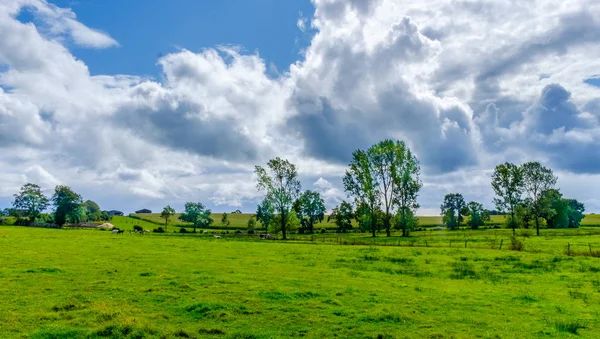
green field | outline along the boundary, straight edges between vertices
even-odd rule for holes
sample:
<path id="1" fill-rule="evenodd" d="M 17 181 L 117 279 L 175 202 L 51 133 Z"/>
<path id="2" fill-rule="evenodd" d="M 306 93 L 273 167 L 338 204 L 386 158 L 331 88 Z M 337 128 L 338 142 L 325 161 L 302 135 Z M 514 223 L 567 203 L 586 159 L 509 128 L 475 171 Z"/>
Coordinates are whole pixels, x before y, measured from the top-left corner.
<path id="1" fill-rule="evenodd" d="M 544 230 L 543 237 L 519 237 L 525 244 L 525 252 L 510 251 L 506 243 L 502 250 L 486 247 L 488 242 L 508 239 L 509 230 L 417 232 L 408 239 L 379 237 L 374 244 L 396 246 L 342 246 L 336 241 L 374 241 L 364 234 L 351 234 L 344 238 L 323 235 L 322 239 L 305 236 L 286 242 L 227 235 L 219 240 L 210 235 L 185 234 L 115 235 L 107 231 L 55 229 L 2 226 L 0 230 L 0 282 L 0 337 L 61 338 L 171 338 L 182 337 L 247 338 L 291 337 L 422 338 L 565 338 L 570 337 L 595 338 L 600 331 L 600 258 L 585 256 L 566 256 L 566 247 L 579 254 L 600 250 L 600 236 L 593 227 L 574 230 Z M 124 217 L 112 220 L 122 227 L 131 227 L 140 220 Z"/>
<path id="2" fill-rule="evenodd" d="M 231 223 L 227 226 L 221 224 L 221 220 L 222 214 L 215 213 L 211 215 L 214 220 L 213 227 L 219 229 L 238 229 L 242 230 L 246 229 L 248 220 L 254 214 L 238 214 L 228 213 L 228 218 Z M 147 227 L 155 228 L 165 223 L 164 219 L 160 218 L 160 214 L 156 213 L 150 214 L 132 214 L 133 217 L 148 222 L 153 225 Z M 419 226 L 426 227 L 442 225 L 442 216 L 419 216 Z M 600 215 L 593 214 L 586 215 L 581 224 L 584 226 L 600 226 Z M 179 213 L 169 219 L 168 227 L 191 227 L 191 224 L 179 220 Z M 315 224 L 315 229 L 318 230 L 322 228 L 329 229 L 337 228 L 333 222 L 327 222 L 327 216 L 323 222 Z M 497 225 L 503 223 L 505 217 L 501 215 L 493 215 L 488 225 Z M 355 228 L 357 222 L 353 221 Z"/>

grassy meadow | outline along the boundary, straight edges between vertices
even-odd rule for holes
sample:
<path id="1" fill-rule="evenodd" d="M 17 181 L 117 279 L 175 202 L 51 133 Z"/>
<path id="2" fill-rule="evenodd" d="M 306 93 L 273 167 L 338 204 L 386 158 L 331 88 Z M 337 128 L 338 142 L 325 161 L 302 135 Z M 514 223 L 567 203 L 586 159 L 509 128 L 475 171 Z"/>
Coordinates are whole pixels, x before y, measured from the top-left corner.
<path id="1" fill-rule="evenodd" d="M 594 252 L 600 249 L 600 237 L 592 227 L 575 230 L 543 230 L 543 237 L 523 235 L 524 251 L 511 251 L 507 245 L 509 230 L 416 232 L 408 239 L 398 237 L 370 239 L 367 234 L 350 234 L 343 238 L 330 234 L 299 237 L 287 242 L 228 235 L 218 239 L 210 235 L 168 233 L 144 235 L 128 234 L 114 235 L 107 231 L 0 226 L 0 295 L 0 338 L 202 338 L 354 337 L 359 338 L 595 338 L 600 331 L 600 258 L 584 255 L 590 247 Z M 121 227 L 132 228 L 139 220 L 121 216 L 112 221 Z M 566 256 L 567 245 L 582 256 Z M 505 241 L 501 251 L 498 241 Z M 374 241 L 370 246 L 358 244 Z"/>

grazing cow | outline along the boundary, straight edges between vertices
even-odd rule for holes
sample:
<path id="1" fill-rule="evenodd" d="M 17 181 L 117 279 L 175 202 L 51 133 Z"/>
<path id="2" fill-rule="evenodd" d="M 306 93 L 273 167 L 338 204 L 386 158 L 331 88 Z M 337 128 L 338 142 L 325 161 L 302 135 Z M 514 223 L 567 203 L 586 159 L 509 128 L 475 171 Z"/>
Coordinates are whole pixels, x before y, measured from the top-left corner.
<path id="1" fill-rule="evenodd" d="M 148 230 L 144 230 L 145 233 L 150 233 L 150 231 Z"/>
<path id="2" fill-rule="evenodd" d="M 124 233 L 124 230 L 123 230 L 116 228 L 117 229 L 113 229 L 112 233 L 115 234 L 119 234 Z"/>
<path id="3" fill-rule="evenodd" d="M 213 236 L 216 238 L 221 238 L 221 236 L 215 235 Z"/>

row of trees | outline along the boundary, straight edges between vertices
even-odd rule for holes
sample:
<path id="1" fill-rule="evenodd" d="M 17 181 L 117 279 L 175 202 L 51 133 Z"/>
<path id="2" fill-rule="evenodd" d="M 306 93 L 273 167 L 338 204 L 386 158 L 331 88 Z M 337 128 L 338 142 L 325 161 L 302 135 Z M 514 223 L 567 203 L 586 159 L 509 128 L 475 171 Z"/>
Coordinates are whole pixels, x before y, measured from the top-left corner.
<path id="1" fill-rule="evenodd" d="M 343 201 L 334 208 L 331 216 L 335 221 L 340 231 L 346 231 L 352 228 L 352 218 L 356 219 L 362 229 L 368 229 L 376 237 L 376 230 L 385 229 L 387 236 L 390 236 L 392 227 L 402 230 L 403 236 L 408 236 L 410 231 L 418 223 L 414 213 L 419 206 L 417 202 L 418 193 L 422 186 L 419 176 L 420 170 L 419 162 L 404 142 L 400 141 L 384 140 L 365 150 L 357 150 L 352 154 L 352 158 L 343 180 L 345 190 L 355 203 L 356 211 L 349 202 Z M 265 198 L 257 209 L 257 218 L 264 225 L 277 225 L 277 229 L 286 239 L 286 233 L 299 224 L 308 232 L 314 232 L 314 223 L 323 220 L 325 213 L 324 202 L 317 192 L 306 191 L 301 194 L 301 187 L 296 167 L 288 161 L 280 158 L 276 158 L 269 161 L 266 168 L 255 166 L 255 173 L 258 178 L 257 189 L 265 194 Z"/>
<path id="2" fill-rule="evenodd" d="M 537 235 L 540 235 L 540 226 L 544 223 L 550 228 L 578 227 L 584 216 L 585 205 L 574 199 L 565 199 L 556 187 L 557 178 L 551 169 L 543 166 L 538 162 L 528 162 L 519 166 L 512 163 L 507 162 L 496 167 L 492 176 L 492 187 L 496 195 L 494 202 L 498 210 L 506 211 L 509 216 L 507 221 L 514 234 L 517 226 L 528 228 L 532 222 L 535 226 Z"/>
<path id="3" fill-rule="evenodd" d="M 28 183 L 21 187 L 18 193 L 14 195 L 13 207 L 3 210 L 1 215 L 16 217 L 19 224 L 31 224 L 37 222 L 58 224 L 62 226 L 66 223 L 79 223 L 91 221 L 109 221 L 111 218 L 106 211 L 101 211 L 100 207 L 94 202 L 90 200 L 84 201 L 80 195 L 76 193 L 68 186 L 59 185 L 55 187 L 53 194 L 49 199 L 42 191 L 39 185 Z M 42 213 L 50 207 L 54 208 L 52 212 L 48 214 Z"/>

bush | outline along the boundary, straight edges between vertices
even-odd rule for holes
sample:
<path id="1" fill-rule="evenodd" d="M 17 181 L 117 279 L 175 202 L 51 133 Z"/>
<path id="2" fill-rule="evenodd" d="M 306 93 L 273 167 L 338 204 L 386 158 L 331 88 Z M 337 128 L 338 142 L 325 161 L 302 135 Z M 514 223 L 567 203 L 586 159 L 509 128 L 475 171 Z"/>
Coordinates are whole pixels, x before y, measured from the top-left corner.
<path id="1" fill-rule="evenodd" d="M 133 230 L 139 232 L 143 232 L 143 228 L 142 227 L 138 225 L 134 225 L 133 228 Z"/>
<path id="2" fill-rule="evenodd" d="M 325 228 L 321 228 L 320 233 L 326 233 L 326 229 Z"/>
<path id="3" fill-rule="evenodd" d="M 188 233 L 186 229 L 182 227 L 179 232 L 182 233 Z"/>
<path id="4" fill-rule="evenodd" d="M 511 236 L 510 241 L 511 239 L 511 243 L 510 248 L 512 250 L 518 251 L 522 251 L 524 248 L 524 243 L 516 238 L 515 236 Z"/>
<path id="5" fill-rule="evenodd" d="M 252 229 L 253 230 L 249 230 L 248 229 L 247 234 L 252 235 L 256 232 Z"/>
<path id="6" fill-rule="evenodd" d="M 236 230 L 235 233 L 237 235 L 241 235 L 242 233 L 242 231 L 238 230 Z"/>
<path id="7" fill-rule="evenodd" d="M 159 227 L 155 229 L 153 229 L 153 232 L 158 233 L 165 233 L 165 229 L 163 227 Z"/>

